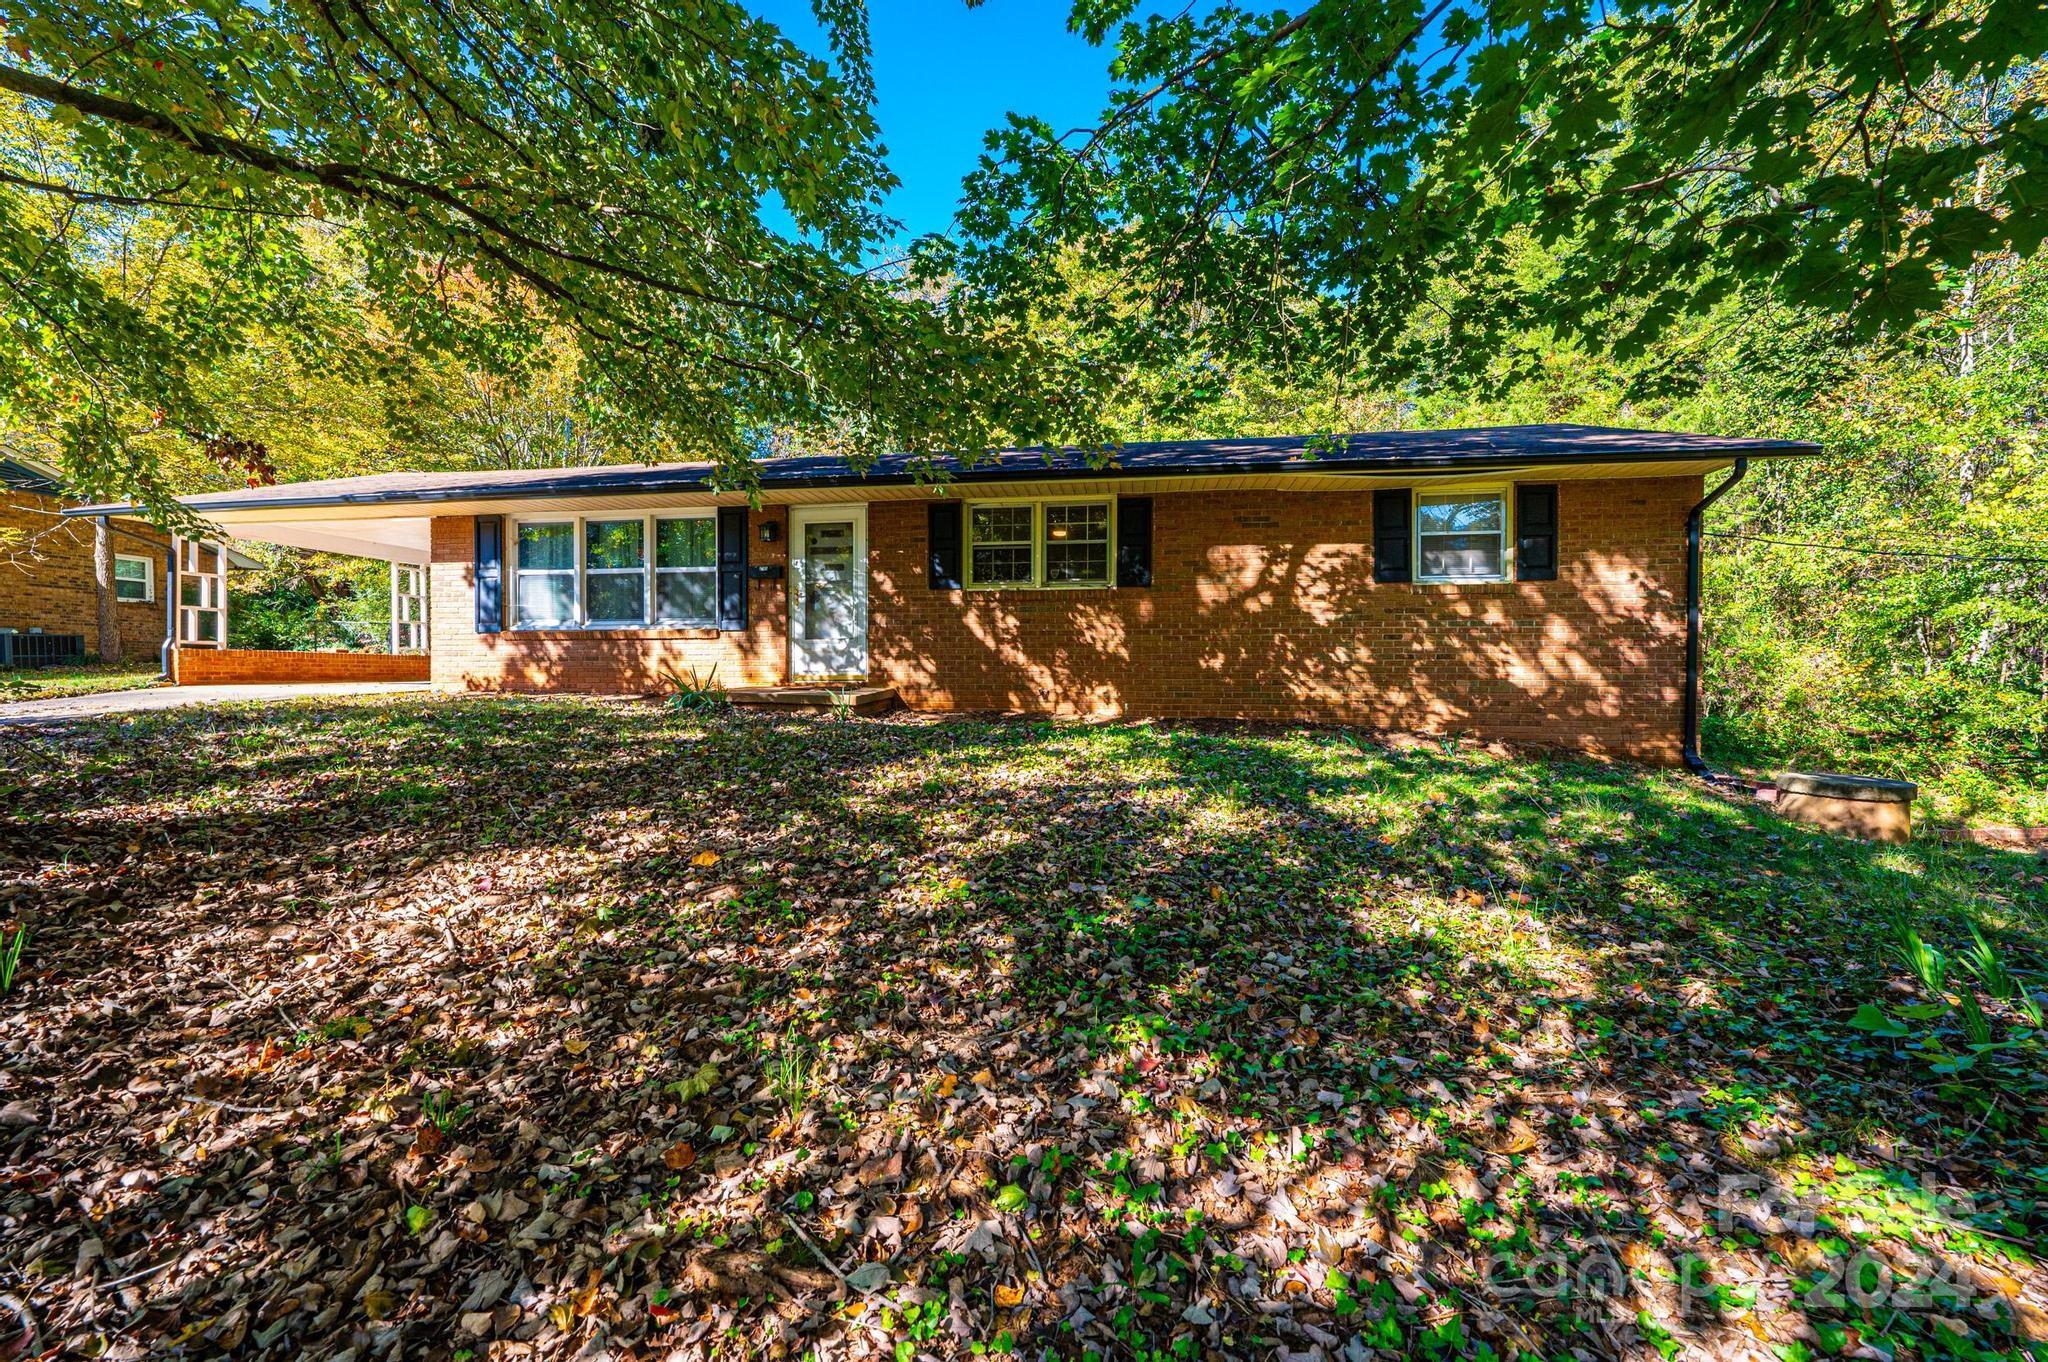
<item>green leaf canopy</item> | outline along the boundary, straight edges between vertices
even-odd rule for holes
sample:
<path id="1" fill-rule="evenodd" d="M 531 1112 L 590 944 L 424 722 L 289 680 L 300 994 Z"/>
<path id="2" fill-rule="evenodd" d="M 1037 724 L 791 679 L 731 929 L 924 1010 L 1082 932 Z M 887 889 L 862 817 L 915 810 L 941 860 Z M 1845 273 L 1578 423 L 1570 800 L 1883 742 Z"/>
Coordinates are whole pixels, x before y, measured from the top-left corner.
<path id="1" fill-rule="evenodd" d="M 1516 338 L 1549 330 L 1628 359 L 1672 327 L 1754 287 L 1835 315 L 1858 338 L 1891 333 L 1936 309 L 1961 266 L 1996 252 L 2032 253 L 2048 226 L 2048 123 L 2042 118 L 2048 11 L 2031 0 L 1787 6 L 1771 0 L 1539 4 L 1516 0 L 1319 0 L 1291 14 L 1225 4 L 1130 20 L 1135 0 L 1081 0 L 1072 23 L 1095 41 L 1117 33 L 1113 99 L 1094 126 L 1065 132 L 1032 117 L 1012 117 L 969 182 L 957 237 L 921 243 L 924 269 L 962 278 L 992 315 L 1064 313 L 1122 361 L 1155 367 L 1213 356 L 1377 381 L 1512 379 Z M 1059 264 L 1074 258 L 1117 279 L 1110 307 L 1062 289 Z M 1533 239 L 1556 265 L 1537 277 L 1517 268 Z"/>
<path id="2" fill-rule="evenodd" d="M 857 455 L 884 447 L 972 449 L 1047 432 L 1052 421 L 1026 343 L 966 324 L 943 303 L 866 267 L 896 229 L 879 208 L 891 183 L 870 111 L 864 9 L 857 3 L 821 3 L 837 61 L 808 54 L 737 5 L 706 0 L 661 5 L 377 0 L 209 0 L 169 8 L 105 0 L 0 0 L 0 78 L 16 132 L 0 146 L 0 368 L 9 425 L 56 432 L 70 475 L 85 489 L 161 496 L 148 438 L 166 432 L 210 443 L 236 439 L 196 381 L 260 329 L 297 326 L 310 270 L 307 231 L 347 237 L 368 297 L 411 346 L 516 375 L 566 326 L 577 332 L 593 397 L 653 453 L 715 456 L 744 482 L 749 458 L 774 429 L 821 431 Z M 203 286 L 178 290 L 138 276 L 136 249 L 173 239 L 204 257 Z M 781 204 L 796 232 L 773 230 L 763 206 Z"/>

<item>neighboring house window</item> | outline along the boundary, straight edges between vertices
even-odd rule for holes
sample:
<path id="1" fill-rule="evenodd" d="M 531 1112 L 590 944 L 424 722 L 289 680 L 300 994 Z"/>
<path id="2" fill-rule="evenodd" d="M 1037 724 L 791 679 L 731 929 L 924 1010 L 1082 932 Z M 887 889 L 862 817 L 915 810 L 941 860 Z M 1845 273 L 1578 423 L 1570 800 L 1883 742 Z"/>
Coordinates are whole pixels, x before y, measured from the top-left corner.
<path id="1" fill-rule="evenodd" d="M 151 558 L 144 556 L 116 554 L 114 561 L 114 584 L 116 597 L 119 601 L 148 603 L 154 601 L 154 564 Z"/>
<path id="2" fill-rule="evenodd" d="M 658 623 L 710 626 L 716 621 L 716 526 L 712 515 L 656 519 L 656 585 L 655 616 Z"/>
<path id="3" fill-rule="evenodd" d="M 1065 587 L 1110 585 L 1114 561 L 1112 503 L 1107 500 L 1078 501 L 977 503 L 968 507 L 968 587 Z"/>
<path id="4" fill-rule="evenodd" d="M 542 627 L 574 624 L 577 618 L 576 521 L 519 523 L 518 527 L 516 580 L 517 624 L 522 627 Z"/>
<path id="5" fill-rule="evenodd" d="M 700 513 L 636 514 L 516 522 L 515 628 L 644 627 L 651 622 L 666 626 L 713 627 L 717 613 L 717 535 L 714 511 Z"/>
<path id="6" fill-rule="evenodd" d="M 1454 582 L 1497 581 L 1507 580 L 1509 534 L 1506 493 L 1501 491 L 1418 494 L 1415 508 L 1417 581 Z"/>

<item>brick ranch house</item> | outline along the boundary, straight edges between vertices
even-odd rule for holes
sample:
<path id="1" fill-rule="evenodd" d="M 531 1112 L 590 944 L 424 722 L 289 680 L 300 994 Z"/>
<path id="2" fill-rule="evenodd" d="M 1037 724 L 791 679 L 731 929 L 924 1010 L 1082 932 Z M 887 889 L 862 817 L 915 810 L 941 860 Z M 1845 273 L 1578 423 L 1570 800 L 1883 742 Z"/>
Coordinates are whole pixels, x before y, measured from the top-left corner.
<path id="1" fill-rule="evenodd" d="M 369 476 L 198 496 L 185 503 L 231 536 L 379 557 L 393 563 L 394 646 L 409 674 L 475 690 L 649 693 L 680 675 L 745 689 L 839 680 L 889 688 L 911 709 L 1020 711 L 1064 715 L 1321 721 L 1542 743 L 1669 764 L 1692 756 L 1697 534 L 1707 474 L 1820 451 L 1805 443 L 1568 426 L 1126 444 L 1104 468 L 1073 451 L 1009 450 L 968 466 L 939 458 L 943 488 L 909 456 L 886 457 L 863 471 L 826 456 L 763 460 L 757 497 L 715 489 L 703 464 Z M 208 599 L 225 603 L 224 583 L 203 575 L 179 663 L 180 680 L 326 678 L 320 654 L 202 656 Z"/>
<path id="2" fill-rule="evenodd" d="M 52 471 L 18 455 L 0 455 L 0 630 L 83 637 L 86 660 L 102 657 L 99 617 L 100 589 L 95 570 L 95 527 L 91 521 L 66 517 L 59 482 Z M 165 610 L 158 591 L 169 551 L 169 537 L 146 522 L 129 518 L 110 519 L 113 612 L 119 659 L 132 661 L 157 658 L 166 633 Z"/>

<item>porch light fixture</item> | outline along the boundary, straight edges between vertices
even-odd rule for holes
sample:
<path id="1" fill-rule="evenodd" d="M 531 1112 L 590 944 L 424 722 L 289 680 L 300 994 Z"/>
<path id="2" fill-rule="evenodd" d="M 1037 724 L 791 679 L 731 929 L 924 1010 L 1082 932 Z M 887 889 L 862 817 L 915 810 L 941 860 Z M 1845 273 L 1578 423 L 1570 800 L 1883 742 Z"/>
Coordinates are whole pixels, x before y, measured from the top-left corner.
<path id="1" fill-rule="evenodd" d="M 759 535 L 760 541 L 764 543 L 772 543 L 778 540 L 780 533 L 780 527 L 779 522 L 769 521 L 761 525 Z"/>

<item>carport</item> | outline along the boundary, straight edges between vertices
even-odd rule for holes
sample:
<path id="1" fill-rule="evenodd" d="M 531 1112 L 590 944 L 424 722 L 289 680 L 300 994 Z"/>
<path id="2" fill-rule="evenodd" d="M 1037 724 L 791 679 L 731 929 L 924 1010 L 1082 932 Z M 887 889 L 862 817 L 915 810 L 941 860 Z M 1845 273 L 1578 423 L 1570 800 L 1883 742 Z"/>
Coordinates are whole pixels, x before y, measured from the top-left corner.
<path id="1" fill-rule="evenodd" d="M 237 521 L 221 528 L 232 532 L 213 539 L 174 535 L 165 562 L 166 636 L 164 664 L 166 675 L 179 685 L 271 684 L 289 682 L 342 683 L 425 682 L 428 672 L 427 521 L 361 521 L 361 533 L 334 533 L 329 527 L 264 520 Z M 386 652 L 284 652 L 229 648 L 230 571 L 238 559 L 233 543 L 264 542 L 383 561 L 389 567 L 390 621 Z"/>

